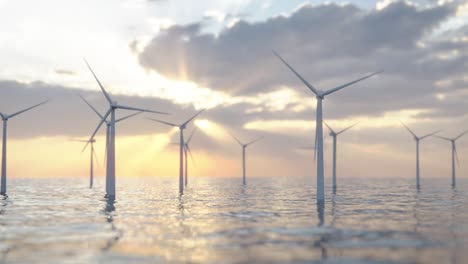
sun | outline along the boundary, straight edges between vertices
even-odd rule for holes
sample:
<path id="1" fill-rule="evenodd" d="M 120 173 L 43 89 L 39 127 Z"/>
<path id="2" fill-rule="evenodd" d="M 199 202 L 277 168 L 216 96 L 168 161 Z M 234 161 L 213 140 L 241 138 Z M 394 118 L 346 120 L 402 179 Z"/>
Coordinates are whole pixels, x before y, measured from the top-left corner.
<path id="1" fill-rule="evenodd" d="M 210 120 L 206 119 L 197 119 L 199 120 L 195 120 L 194 124 L 209 136 L 210 136 L 218 140 L 222 140 L 226 139 L 227 132 L 224 128 L 224 127 Z"/>

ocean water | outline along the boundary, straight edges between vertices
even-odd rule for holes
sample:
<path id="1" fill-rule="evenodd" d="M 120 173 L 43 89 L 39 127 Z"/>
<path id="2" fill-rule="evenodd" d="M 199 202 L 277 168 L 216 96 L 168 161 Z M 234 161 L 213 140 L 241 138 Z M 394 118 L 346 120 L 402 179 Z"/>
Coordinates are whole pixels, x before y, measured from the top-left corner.
<path id="1" fill-rule="evenodd" d="M 460 180 L 456 190 L 450 189 L 450 179 L 424 179 L 420 192 L 415 190 L 413 179 L 341 179 L 337 194 L 333 195 L 328 187 L 324 208 L 317 208 L 313 178 L 269 178 L 249 179 L 247 187 L 242 186 L 240 179 L 193 178 L 183 196 L 178 195 L 177 177 L 158 179 L 117 179 L 117 200 L 110 201 L 103 198 L 104 190 L 102 178 L 98 179 L 94 189 L 87 188 L 87 179 L 10 179 L 9 184 L 9 197 L 0 201 L 0 263 L 468 263 L 468 181 Z"/>

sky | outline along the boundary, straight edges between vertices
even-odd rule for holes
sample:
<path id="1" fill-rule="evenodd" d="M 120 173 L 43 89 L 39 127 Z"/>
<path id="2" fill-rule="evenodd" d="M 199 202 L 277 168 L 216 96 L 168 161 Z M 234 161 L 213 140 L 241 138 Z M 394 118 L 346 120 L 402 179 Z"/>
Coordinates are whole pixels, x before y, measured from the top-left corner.
<path id="1" fill-rule="evenodd" d="M 415 141 L 399 122 L 404 120 L 419 136 L 441 129 L 440 136 L 453 137 L 468 129 L 468 3 L 461 1 L 393 1 L 321 1 L 225 0 L 215 1 L 143 0 L 59 1 L 0 0 L 0 58 L 0 113 L 11 113 L 48 99 L 47 104 L 11 119 L 8 125 L 8 177 L 84 177 L 88 176 L 89 152 L 82 152 L 83 144 L 70 139 L 88 139 L 100 120 L 77 95 L 82 95 L 102 113 L 106 110 L 106 101 L 83 61 L 87 59 L 112 97 L 119 103 L 172 113 L 168 116 L 141 114 L 118 124 L 116 142 L 117 176 L 122 177 L 175 177 L 178 173 L 178 132 L 172 128 L 147 120 L 153 118 L 180 123 L 201 109 L 207 109 L 186 132 L 187 136 L 197 127 L 191 145 L 194 161 L 189 168 L 190 174 L 196 176 L 241 177 L 241 149 L 229 134 L 233 134 L 245 142 L 261 136 L 265 138 L 247 149 L 247 177 L 315 177 L 314 152 L 306 149 L 314 145 L 316 97 L 272 54 L 274 49 L 311 83 L 320 89 L 329 89 L 379 70 L 383 73 L 328 96 L 324 101 L 324 118 L 336 131 L 358 122 L 356 127 L 338 137 L 338 177 L 388 177 L 413 178 L 415 174 Z M 421 177 L 450 177 L 450 143 L 436 138 L 428 138 L 421 142 Z M 468 175 L 468 136 L 457 141 L 459 158 L 458 175 L 463 177 Z M 331 167 L 331 138 L 325 129 L 325 158 L 326 180 L 330 183 Z M 102 130 L 97 137 L 98 175 L 103 175 L 104 138 Z M 132 112 L 119 111 L 118 117 Z"/>

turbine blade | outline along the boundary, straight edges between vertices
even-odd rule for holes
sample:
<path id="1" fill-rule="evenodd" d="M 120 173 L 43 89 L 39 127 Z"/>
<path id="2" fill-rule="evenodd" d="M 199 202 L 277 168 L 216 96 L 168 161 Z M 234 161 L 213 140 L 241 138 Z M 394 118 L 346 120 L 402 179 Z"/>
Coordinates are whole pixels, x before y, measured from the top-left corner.
<path id="1" fill-rule="evenodd" d="M 258 138 L 244 145 L 248 146 L 255 143 L 264 138 L 264 136 L 262 136 Z"/>
<path id="2" fill-rule="evenodd" d="M 194 160 L 193 155 L 190 148 L 188 144 L 185 144 L 186 148 L 187 152 L 188 151 L 190 158 L 193 163 L 195 167 L 197 167 L 196 165 L 195 158 Z"/>
<path id="3" fill-rule="evenodd" d="M 92 152 L 92 154 L 98 166 L 100 167 L 100 163 L 97 157 L 96 151 L 95 151 L 93 147 Z"/>
<path id="4" fill-rule="evenodd" d="M 319 94 L 318 90 L 306 80 L 290 65 L 277 53 L 273 50 L 273 52 L 288 68 L 304 83 L 314 94 L 318 96 Z"/>
<path id="5" fill-rule="evenodd" d="M 41 103 L 37 104 L 22 110 L 14 113 L 8 116 L 8 118 L 11 118 L 25 112 L 37 107 L 44 104 L 48 102 L 50 100 L 46 100 L 48 101 L 45 101 Z"/>
<path id="6" fill-rule="evenodd" d="M 450 141 L 452 141 L 452 139 L 445 137 L 435 135 L 435 137 L 445 140 Z"/>
<path id="7" fill-rule="evenodd" d="M 0 115 L 3 121 L 5 119 L 5 115 L 4 114 L 0 112 Z"/>
<path id="8" fill-rule="evenodd" d="M 188 141 L 187 139 L 186 144 L 190 143 L 191 140 L 193 136 L 197 130 L 197 127 L 195 127 L 192 131 L 189 137 L 188 136 Z"/>
<path id="9" fill-rule="evenodd" d="M 455 140 L 459 139 L 460 138 L 466 134 L 467 132 L 468 134 L 468 130 L 465 130 L 465 131 L 460 134 L 460 135 L 455 138 Z"/>
<path id="10" fill-rule="evenodd" d="M 88 142 L 88 140 L 73 139 L 69 139 L 69 141 L 80 142 Z"/>
<path id="11" fill-rule="evenodd" d="M 91 72 L 101 89 L 105 97 L 109 103 L 110 104 L 112 104 L 113 103 L 111 98 L 99 80 L 89 64 L 85 58 L 83 58 L 84 61 L 88 68 Z"/>
<path id="12" fill-rule="evenodd" d="M 180 133 L 181 137 L 181 142 L 180 143 L 184 146 L 185 145 L 184 132 L 183 134 L 184 130 L 185 129 L 181 129 L 179 128 Z"/>
<path id="13" fill-rule="evenodd" d="M 437 130 L 439 131 L 436 131 L 432 133 L 422 136 L 420 139 L 423 139 L 434 135 L 440 132 L 441 132 L 441 130 Z"/>
<path id="14" fill-rule="evenodd" d="M 416 138 L 417 138 L 416 134 L 404 123 L 401 121 L 400 121 L 403 126 Z"/>
<path id="15" fill-rule="evenodd" d="M 233 139 L 235 139 L 238 143 L 239 145 L 243 146 L 242 142 L 232 134 L 230 133 L 229 133 Z"/>
<path id="16" fill-rule="evenodd" d="M 183 122 L 182 126 L 186 125 L 192 121 L 194 119 L 200 114 L 206 110 L 207 109 L 203 109 L 201 110 L 197 113 L 184 123 Z"/>
<path id="17" fill-rule="evenodd" d="M 100 117 L 102 120 L 103 116 L 89 103 L 83 96 L 79 95 L 84 102 Z"/>
<path id="18" fill-rule="evenodd" d="M 119 105 L 114 105 L 118 108 L 129 110 L 144 112 L 154 113 L 159 114 L 169 115 L 168 113 L 157 111 L 150 110 L 139 108 L 127 106 Z"/>
<path id="19" fill-rule="evenodd" d="M 384 71 L 377 71 L 379 72 L 375 72 L 366 76 L 350 82 L 343 85 L 339 86 L 335 88 L 333 88 L 322 93 L 322 96 L 326 96 L 327 95 L 335 92 L 351 85 L 366 79 L 371 77 Z"/>
<path id="20" fill-rule="evenodd" d="M 109 135 L 107 129 L 106 130 L 106 139 L 105 150 L 104 163 L 107 167 L 107 157 L 108 153 L 109 139 Z"/>
<path id="21" fill-rule="evenodd" d="M 114 121 L 116 122 L 116 123 L 127 119 L 140 114 L 144 112 L 139 111 L 141 112 L 139 112 L 129 115 L 126 116 L 118 119 Z"/>
<path id="22" fill-rule="evenodd" d="M 338 132 L 337 135 L 338 135 L 345 132 L 346 131 L 350 129 L 358 124 L 358 122 L 354 124 Z"/>
<path id="23" fill-rule="evenodd" d="M 456 147 L 456 145 L 454 145 L 454 149 L 457 165 L 458 168 L 460 166 L 458 154 Z"/>
<path id="24" fill-rule="evenodd" d="M 324 121 L 325 122 L 323 122 L 332 133 L 335 133 L 333 129 Z"/>
<path id="25" fill-rule="evenodd" d="M 105 120 L 109 115 L 111 113 L 112 109 L 109 109 L 105 115 L 103 117 L 93 133 L 89 140 L 84 147 L 82 151 L 82 152 L 86 149 L 90 142 L 94 137 L 102 125 L 105 121 Z"/>
<path id="26" fill-rule="evenodd" d="M 167 122 L 164 121 L 151 118 L 146 118 L 149 120 L 157 122 L 171 126 L 178 127 L 179 127 L 179 125 Z"/>

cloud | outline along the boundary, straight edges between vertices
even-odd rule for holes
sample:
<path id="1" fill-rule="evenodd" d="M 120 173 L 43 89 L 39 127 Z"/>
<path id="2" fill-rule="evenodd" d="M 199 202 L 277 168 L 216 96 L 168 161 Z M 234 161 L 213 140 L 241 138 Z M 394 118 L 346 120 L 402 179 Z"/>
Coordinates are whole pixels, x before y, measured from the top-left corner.
<path id="1" fill-rule="evenodd" d="M 2 80 L 0 84 L 0 113 L 12 113 L 46 100 L 50 100 L 47 104 L 9 120 L 9 138 L 68 137 L 78 137 L 85 138 L 91 135 L 99 121 L 99 117 L 80 99 L 79 94 L 85 98 L 102 114 L 107 110 L 107 103 L 100 90 L 92 91 L 72 87 L 56 86 L 41 82 L 35 82 L 27 84 L 14 81 Z M 121 104 L 171 113 L 168 116 L 145 114 L 133 118 L 122 124 L 117 126 L 118 136 L 127 136 L 150 135 L 156 133 L 169 133 L 171 128 L 148 120 L 144 117 L 151 117 L 176 123 L 182 122 L 199 110 L 190 105 L 179 105 L 168 100 L 155 97 L 143 97 L 137 96 L 111 95 L 113 99 Z M 263 115 L 268 118 L 272 118 L 277 111 L 285 113 L 280 116 L 287 119 L 294 115 L 293 111 L 276 110 L 274 105 L 270 106 L 270 101 L 257 101 L 252 98 L 244 98 L 245 102 L 240 102 L 208 109 L 199 118 L 206 120 L 200 124 L 211 124 L 212 129 L 216 128 L 218 134 L 218 140 L 226 136 L 226 131 L 246 135 L 251 134 L 256 135 L 255 131 L 248 132 L 242 131 L 243 124 L 254 120 L 259 116 L 255 113 L 248 113 L 248 110 L 256 105 L 267 108 L 272 107 L 270 114 Z M 210 142 L 210 138 L 206 135 L 202 145 L 209 149 L 215 148 L 221 142 Z M 130 114 L 132 111 L 117 110 L 117 118 Z M 176 134 L 173 140 L 177 140 Z"/>
<path id="2" fill-rule="evenodd" d="M 420 6 L 401 1 L 391 1 L 377 9 L 365 10 L 352 5 L 323 4 L 303 6 L 288 16 L 277 16 L 262 22 L 248 22 L 241 20 L 216 35 L 202 32 L 203 23 L 172 26 L 155 37 L 139 54 L 140 64 L 145 68 L 154 70 L 170 78 L 189 80 L 212 89 L 231 93 L 252 95 L 275 90 L 282 86 L 294 88 L 303 96 L 312 96 L 296 77 L 273 56 L 271 50 L 275 49 L 314 85 L 325 90 L 373 71 L 384 69 L 385 73 L 329 97 L 326 103 L 326 113 L 331 117 L 344 118 L 356 115 L 381 115 L 386 112 L 404 109 L 423 108 L 441 115 L 463 115 L 464 111 L 459 106 L 466 103 L 466 96 L 441 101 L 440 93 L 444 93 L 448 99 L 455 90 L 466 88 L 461 84 L 441 90 L 434 84 L 445 79 L 461 79 L 468 69 L 468 42 L 460 40 L 465 29 L 456 29 L 449 37 L 436 33 L 440 26 L 454 16 L 457 9 L 455 4 Z"/>
<path id="3" fill-rule="evenodd" d="M 218 156 L 234 159 L 239 156 L 239 148 L 226 132 L 230 132 L 246 141 L 266 134 L 265 140 L 252 150 L 252 157 L 263 162 L 250 161 L 268 175 L 310 175 L 313 168 L 313 153 L 298 152 L 299 148 L 314 145 L 315 97 L 270 51 L 275 49 L 315 86 L 325 90 L 375 70 L 384 69 L 385 73 L 327 97 L 324 104 L 324 117 L 337 130 L 359 120 L 361 124 L 344 135 L 340 148 L 340 166 L 358 169 L 354 162 L 373 163 L 376 176 L 395 172 L 389 158 L 407 159 L 412 166 L 414 146 L 409 135 L 399 124 L 399 119 L 406 120 L 417 133 L 424 133 L 440 127 L 446 127 L 444 135 L 456 134 L 466 129 L 468 95 L 466 26 L 441 30 L 441 26 L 452 18 L 457 8 L 454 4 L 435 5 L 428 7 L 393 1 L 378 9 L 365 10 L 353 5 L 320 4 L 303 6 L 288 15 L 280 15 L 261 22 L 247 22 L 243 19 L 215 34 L 205 33 L 205 21 L 184 25 L 174 25 L 162 29 L 148 44 L 136 41 L 129 43 L 131 50 L 138 55 L 140 64 L 148 70 L 154 70 L 177 82 L 185 81 L 186 86 L 169 85 L 160 93 L 144 93 L 145 97 L 123 95 L 113 97 L 120 103 L 169 112 L 173 115 L 156 117 L 173 122 L 180 122 L 193 114 L 208 101 L 213 102 L 197 123 L 201 131 L 193 142 L 191 148 L 209 159 Z M 9 138 L 23 139 L 31 137 L 89 137 L 99 119 L 80 99 L 77 94 L 83 95 L 103 113 L 106 109 L 106 101 L 98 89 L 92 91 L 40 82 L 25 83 L 3 80 L 0 84 L 0 111 L 13 112 L 46 99 L 51 99 L 50 103 L 18 117 L 9 124 Z M 146 113 L 117 126 L 117 137 L 143 136 L 152 140 L 154 133 L 172 133 L 173 141 L 177 141 L 177 133 L 169 127 L 146 120 Z M 430 140 L 424 143 L 429 150 L 446 143 Z M 436 151 L 426 157 L 428 162 L 439 161 Z M 326 155 L 330 154 L 330 140 L 326 139 Z M 350 170 L 347 177 L 363 174 Z M 223 22 L 231 20 L 228 14 Z M 118 116 L 127 114 L 119 110 Z"/>
<path id="4" fill-rule="evenodd" d="M 14 81 L 8 81 L 4 80 L 0 82 L 0 104 L 2 113 L 10 113 L 15 112 L 45 100 L 50 100 L 47 104 L 18 116 L 10 120 L 9 133 L 9 137 L 16 138 L 57 136 L 84 137 L 90 136 L 95 127 L 99 121 L 99 117 L 82 101 L 78 95 L 82 95 L 103 114 L 106 110 L 106 102 L 100 91 L 91 91 L 70 87 L 56 86 L 41 82 L 35 82 L 27 84 Z M 174 113 L 180 113 L 180 107 L 173 104 L 168 101 L 155 98 L 147 98 L 135 96 L 113 96 L 113 98 L 120 103 L 144 108 L 171 112 Z M 139 126 L 119 127 L 119 133 L 130 135 L 149 134 L 152 130 L 147 126 Z M 120 116 L 130 113 L 127 111 L 118 111 Z"/>

